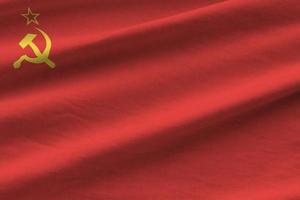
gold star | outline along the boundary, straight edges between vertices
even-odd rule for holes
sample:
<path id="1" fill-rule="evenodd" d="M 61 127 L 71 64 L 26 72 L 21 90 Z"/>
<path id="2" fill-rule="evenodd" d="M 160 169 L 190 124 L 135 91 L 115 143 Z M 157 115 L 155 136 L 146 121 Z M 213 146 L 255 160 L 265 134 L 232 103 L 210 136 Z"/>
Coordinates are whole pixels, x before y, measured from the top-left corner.
<path id="1" fill-rule="evenodd" d="M 39 22 L 37 21 L 37 17 L 41 14 L 37 13 L 33 13 L 29 7 L 27 13 L 28 14 L 20 14 L 27 19 L 27 25 L 32 24 L 30 23 L 34 23 L 38 25 L 39 25 Z"/>

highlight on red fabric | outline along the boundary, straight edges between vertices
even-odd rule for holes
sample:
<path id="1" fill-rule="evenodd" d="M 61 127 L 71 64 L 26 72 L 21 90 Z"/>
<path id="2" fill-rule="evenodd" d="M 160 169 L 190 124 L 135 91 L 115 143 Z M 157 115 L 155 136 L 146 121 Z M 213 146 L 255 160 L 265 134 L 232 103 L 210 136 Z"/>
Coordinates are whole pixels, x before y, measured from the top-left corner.
<path id="1" fill-rule="evenodd" d="M 0 178 L 0 200 L 200 200 L 295 200 L 300 198 L 300 0 L 79 0 L 66 1 L 18 0 L 0 0 Z M 32 22 L 27 17 L 29 7 L 32 12 Z M 21 64 L 16 70 L 18 58 Z"/>

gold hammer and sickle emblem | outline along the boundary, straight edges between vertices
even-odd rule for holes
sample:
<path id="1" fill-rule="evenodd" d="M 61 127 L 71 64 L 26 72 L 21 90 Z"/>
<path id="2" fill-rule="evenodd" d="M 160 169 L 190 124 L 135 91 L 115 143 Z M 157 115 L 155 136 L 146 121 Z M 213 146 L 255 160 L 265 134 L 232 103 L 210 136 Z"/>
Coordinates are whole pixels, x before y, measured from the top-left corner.
<path id="1" fill-rule="evenodd" d="M 43 52 L 41 52 L 39 48 L 35 45 L 33 41 L 36 37 L 38 35 L 34 34 L 27 34 L 19 43 L 19 44 L 23 49 L 27 47 L 27 46 L 31 47 L 31 48 L 36 56 L 35 58 L 32 58 L 26 55 L 22 55 L 13 65 L 15 69 L 19 69 L 21 66 L 23 61 L 25 61 L 36 64 L 40 64 L 45 63 L 51 68 L 55 68 L 56 66 L 56 64 L 52 61 L 49 58 L 50 51 L 51 49 L 52 43 L 50 38 L 45 32 L 38 28 L 36 28 L 42 35 L 44 38 L 46 42 L 46 46 Z"/>

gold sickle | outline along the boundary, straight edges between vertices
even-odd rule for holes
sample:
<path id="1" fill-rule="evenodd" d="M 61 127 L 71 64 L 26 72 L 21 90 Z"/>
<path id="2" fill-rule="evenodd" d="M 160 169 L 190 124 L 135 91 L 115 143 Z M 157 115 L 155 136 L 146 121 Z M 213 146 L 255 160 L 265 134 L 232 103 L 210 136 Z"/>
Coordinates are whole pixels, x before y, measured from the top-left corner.
<path id="1" fill-rule="evenodd" d="M 56 64 L 48 58 L 51 48 L 52 45 L 50 37 L 43 31 L 41 29 L 37 28 L 36 28 L 43 36 L 46 42 L 46 47 L 44 51 L 42 53 L 39 49 L 34 43 L 33 41 L 36 37 L 38 35 L 34 34 L 27 34 L 19 43 L 19 44 L 23 49 L 29 46 L 31 47 L 33 51 L 36 56 L 36 58 L 32 58 L 26 55 L 22 55 L 13 65 L 15 69 L 19 69 L 21 67 L 22 63 L 24 60 L 31 63 L 38 64 L 45 63 L 51 68 L 55 68 L 56 66 Z"/>

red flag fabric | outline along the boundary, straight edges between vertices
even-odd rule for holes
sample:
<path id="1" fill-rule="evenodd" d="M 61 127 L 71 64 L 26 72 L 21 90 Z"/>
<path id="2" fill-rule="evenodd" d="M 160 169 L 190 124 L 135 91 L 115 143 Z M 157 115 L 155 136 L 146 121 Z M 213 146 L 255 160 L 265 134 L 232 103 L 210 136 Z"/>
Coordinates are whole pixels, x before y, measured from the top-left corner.
<path id="1" fill-rule="evenodd" d="M 300 0 L 94 0 L 50 1 L 0 0 L 0 53 L 0 200 L 149 200 L 293 200 L 300 199 L 300 95 Z"/>

